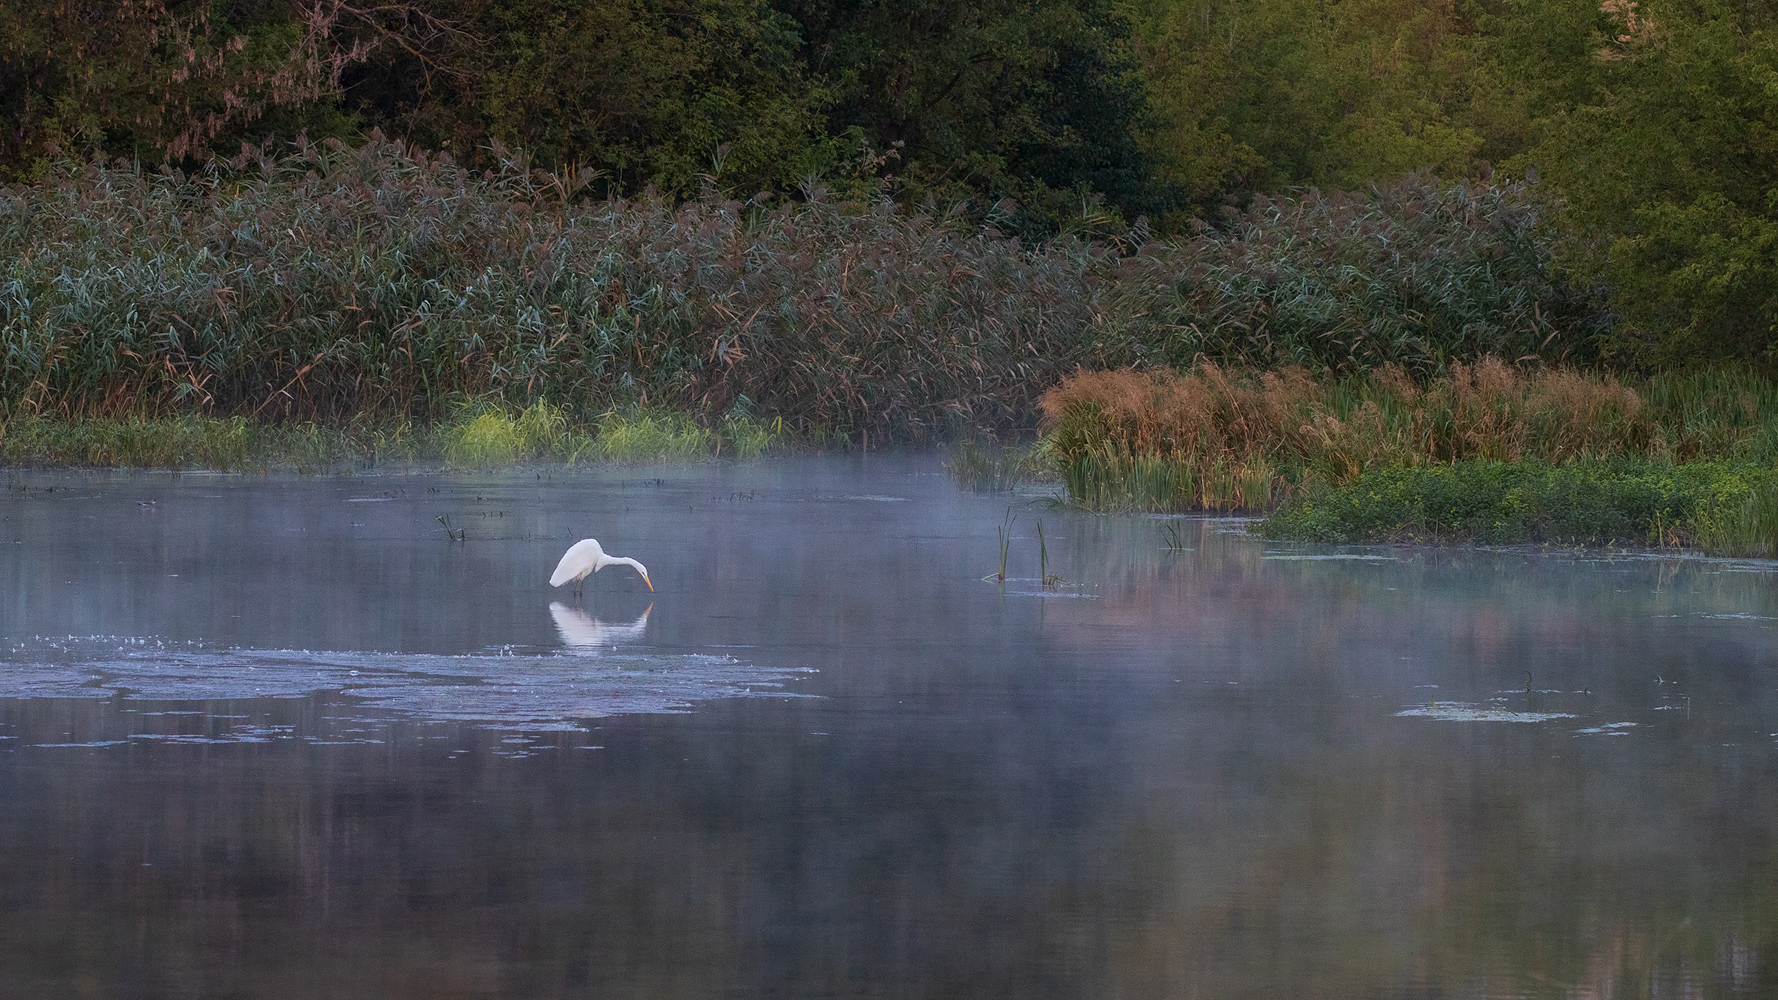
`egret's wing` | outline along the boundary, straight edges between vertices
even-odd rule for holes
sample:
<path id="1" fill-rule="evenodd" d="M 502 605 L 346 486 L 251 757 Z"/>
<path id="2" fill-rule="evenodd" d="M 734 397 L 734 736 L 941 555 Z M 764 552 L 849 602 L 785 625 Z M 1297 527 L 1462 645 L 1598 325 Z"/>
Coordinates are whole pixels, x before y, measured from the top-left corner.
<path id="1" fill-rule="evenodd" d="M 562 557 L 550 579 L 550 586 L 558 587 L 571 580 L 591 572 L 602 552 L 598 542 L 591 538 L 581 540 L 570 547 Z"/>

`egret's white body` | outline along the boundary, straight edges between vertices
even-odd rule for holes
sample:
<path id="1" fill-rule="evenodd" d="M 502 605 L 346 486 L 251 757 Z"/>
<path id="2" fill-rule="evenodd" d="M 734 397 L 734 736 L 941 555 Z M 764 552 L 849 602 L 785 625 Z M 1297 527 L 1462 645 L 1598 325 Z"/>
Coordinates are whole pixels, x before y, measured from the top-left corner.
<path id="1" fill-rule="evenodd" d="M 564 645 L 574 650 L 593 651 L 640 640 L 644 637 L 647 622 L 652 605 L 631 623 L 608 623 L 592 617 L 584 611 L 557 603 L 551 603 L 549 610 Z"/>
<path id="2" fill-rule="evenodd" d="M 559 587 L 572 580 L 576 583 L 575 593 L 579 594 L 585 577 L 608 566 L 625 565 L 634 568 L 652 591 L 653 587 L 646 567 L 634 558 L 612 556 L 605 553 L 596 539 L 588 538 L 576 543 L 568 549 L 558 564 L 550 580 L 551 587 Z"/>

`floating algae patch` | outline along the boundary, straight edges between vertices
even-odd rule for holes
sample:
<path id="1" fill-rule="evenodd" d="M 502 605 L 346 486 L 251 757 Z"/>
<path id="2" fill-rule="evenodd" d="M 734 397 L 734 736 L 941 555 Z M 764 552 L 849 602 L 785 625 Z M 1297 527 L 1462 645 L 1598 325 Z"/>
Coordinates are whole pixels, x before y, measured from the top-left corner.
<path id="1" fill-rule="evenodd" d="M 1398 717 L 1411 717 L 1432 719 L 1437 721 L 1534 723 L 1576 717 L 1570 713 L 1550 712 L 1523 712 L 1453 703 L 1441 705 L 1437 704 L 1406 709 L 1393 714 Z"/>
<path id="2" fill-rule="evenodd" d="M 796 697 L 784 685 L 813 671 L 764 667 L 728 655 L 566 651 L 457 655 L 224 648 L 113 637 L 32 640 L 6 649 L 0 661 L 0 698 L 123 698 L 128 700 L 183 701 L 300 697 L 323 691 L 337 691 L 371 705 L 434 721 L 462 721 L 544 728 L 569 725 L 571 720 L 622 714 L 685 712 L 697 701 L 742 697 Z"/>

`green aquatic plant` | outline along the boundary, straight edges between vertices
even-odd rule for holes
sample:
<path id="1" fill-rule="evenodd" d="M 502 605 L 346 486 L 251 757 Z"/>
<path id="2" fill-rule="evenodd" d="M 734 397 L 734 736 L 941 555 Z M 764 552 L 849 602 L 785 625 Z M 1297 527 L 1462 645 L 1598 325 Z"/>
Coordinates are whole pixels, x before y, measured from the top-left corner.
<path id="1" fill-rule="evenodd" d="M 447 538 L 453 541 L 460 542 L 466 541 L 466 528 L 453 528 L 449 521 L 448 515 L 440 515 L 435 518 L 443 527 L 447 535 Z"/>
<path id="2" fill-rule="evenodd" d="M 572 433 L 564 411 L 540 399 L 520 410 L 510 410 L 493 396 L 466 401 L 459 407 L 456 419 L 441 429 L 443 458 L 452 465 L 473 468 L 507 465 L 520 461 L 568 456 L 588 439 L 586 435 Z"/>
<path id="3" fill-rule="evenodd" d="M 780 444 L 784 437 L 782 417 L 775 418 L 770 424 L 753 417 L 732 415 L 722 420 L 715 438 L 717 457 L 729 457 L 746 460 L 759 457 Z"/>

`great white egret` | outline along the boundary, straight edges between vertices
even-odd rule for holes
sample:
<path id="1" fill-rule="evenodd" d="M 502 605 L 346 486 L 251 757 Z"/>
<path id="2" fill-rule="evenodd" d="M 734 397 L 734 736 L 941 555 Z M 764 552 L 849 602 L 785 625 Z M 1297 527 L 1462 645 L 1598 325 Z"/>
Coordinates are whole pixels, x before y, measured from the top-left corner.
<path id="1" fill-rule="evenodd" d="M 558 564 L 550 580 L 551 587 L 559 587 L 571 580 L 576 582 L 574 593 L 578 596 L 582 591 L 584 579 L 590 574 L 608 566 L 627 565 L 635 569 L 650 589 L 654 590 L 645 566 L 633 558 L 612 556 L 605 553 L 596 539 L 588 538 L 576 543 L 568 549 Z"/>

